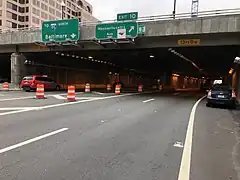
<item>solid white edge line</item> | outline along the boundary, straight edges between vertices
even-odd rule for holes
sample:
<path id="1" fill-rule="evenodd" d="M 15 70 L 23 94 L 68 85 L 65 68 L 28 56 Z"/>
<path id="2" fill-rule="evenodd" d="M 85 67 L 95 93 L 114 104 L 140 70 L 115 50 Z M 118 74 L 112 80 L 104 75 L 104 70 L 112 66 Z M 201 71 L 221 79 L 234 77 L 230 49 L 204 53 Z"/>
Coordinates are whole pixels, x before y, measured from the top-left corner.
<path id="1" fill-rule="evenodd" d="M 50 136 L 52 136 L 65 131 L 69 129 L 67 128 L 64 128 L 57 130 L 43 135 L 30 139 L 14 145 L 1 149 L 0 150 L 0 154 L 7 152 L 12 150 L 26 145 L 40 140 L 46 138 Z"/>
<path id="2" fill-rule="evenodd" d="M 149 99 L 141 102 L 145 103 L 156 100 L 152 98 L 153 99 Z"/>
<path id="3" fill-rule="evenodd" d="M 4 111 L 13 110 L 18 110 L 31 109 L 35 109 L 38 107 L 9 107 L 7 108 L 0 108 L 0 111 Z"/>
<path id="4" fill-rule="evenodd" d="M 200 98 L 194 105 L 192 109 L 190 114 L 188 126 L 186 135 L 185 140 L 184 147 L 182 155 L 181 163 L 178 178 L 178 180 L 189 180 L 190 178 L 190 177 L 191 159 L 193 134 L 193 130 L 195 118 L 195 114 L 198 104 L 207 96 L 203 96 L 205 97 Z"/>

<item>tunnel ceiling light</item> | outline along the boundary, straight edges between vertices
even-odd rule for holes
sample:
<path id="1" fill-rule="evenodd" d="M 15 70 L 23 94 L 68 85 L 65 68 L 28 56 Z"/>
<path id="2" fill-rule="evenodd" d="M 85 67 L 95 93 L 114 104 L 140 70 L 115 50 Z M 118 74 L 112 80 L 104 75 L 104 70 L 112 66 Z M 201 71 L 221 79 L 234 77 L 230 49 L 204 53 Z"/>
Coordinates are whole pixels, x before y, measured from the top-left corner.
<path id="1" fill-rule="evenodd" d="M 171 75 L 177 77 L 181 75 L 174 73 Z"/>
<path id="2" fill-rule="evenodd" d="M 76 58 L 79 58 L 79 56 L 76 56 Z"/>
<path id="3" fill-rule="evenodd" d="M 154 56 L 152 55 L 148 56 L 151 58 L 154 58 Z"/>
<path id="4" fill-rule="evenodd" d="M 105 61 L 104 63 L 106 64 L 108 62 Z"/>
<path id="5" fill-rule="evenodd" d="M 60 52 L 56 52 L 56 55 L 60 54 L 58 53 Z"/>
<path id="6" fill-rule="evenodd" d="M 73 59 L 75 56 L 76 55 L 72 55 Z"/>
<path id="7" fill-rule="evenodd" d="M 61 56 L 64 56 L 64 53 L 62 53 Z"/>
<path id="8" fill-rule="evenodd" d="M 234 70 L 232 67 L 229 71 L 230 76 L 233 72 Z"/>
<path id="9" fill-rule="evenodd" d="M 68 57 L 71 55 L 67 54 Z"/>
<path id="10" fill-rule="evenodd" d="M 91 59 L 94 57 L 90 56 L 87 58 Z"/>

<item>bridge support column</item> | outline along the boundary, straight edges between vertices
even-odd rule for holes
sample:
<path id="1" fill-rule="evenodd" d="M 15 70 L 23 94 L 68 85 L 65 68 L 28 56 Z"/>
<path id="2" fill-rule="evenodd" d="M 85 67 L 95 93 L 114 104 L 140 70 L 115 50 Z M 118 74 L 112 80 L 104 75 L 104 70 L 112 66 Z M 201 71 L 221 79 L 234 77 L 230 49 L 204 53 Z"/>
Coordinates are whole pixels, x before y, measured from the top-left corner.
<path id="1" fill-rule="evenodd" d="M 21 80 L 26 73 L 26 69 L 24 63 L 26 59 L 27 58 L 23 55 L 19 53 L 12 53 L 11 56 L 11 83 L 14 85 L 18 86 Z"/>

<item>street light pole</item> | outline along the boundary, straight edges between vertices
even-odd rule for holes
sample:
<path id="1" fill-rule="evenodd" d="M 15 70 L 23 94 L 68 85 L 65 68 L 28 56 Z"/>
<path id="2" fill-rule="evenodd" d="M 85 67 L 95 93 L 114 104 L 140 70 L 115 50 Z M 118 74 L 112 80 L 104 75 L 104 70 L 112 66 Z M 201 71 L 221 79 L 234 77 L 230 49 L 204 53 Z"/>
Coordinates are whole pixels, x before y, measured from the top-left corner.
<path id="1" fill-rule="evenodd" d="M 64 10 L 65 6 L 66 6 L 64 2 L 62 0 L 61 4 L 61 8 L 62 12 L 61 11 L 62 19 L 64 19 Z"/>
<path id="2" fill-rule="evenodd" d="M 173 15 L 173 19 L 175 19 L 176 11 L 176 0 L 174 0 Z"/>

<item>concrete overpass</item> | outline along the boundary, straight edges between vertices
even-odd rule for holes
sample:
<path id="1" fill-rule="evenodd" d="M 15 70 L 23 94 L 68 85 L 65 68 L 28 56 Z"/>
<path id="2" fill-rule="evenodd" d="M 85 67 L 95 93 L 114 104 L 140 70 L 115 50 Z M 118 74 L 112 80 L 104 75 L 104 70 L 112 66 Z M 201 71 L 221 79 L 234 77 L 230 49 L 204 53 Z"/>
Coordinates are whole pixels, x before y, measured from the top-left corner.
<path id="1" fill-rule="evenodd" d="M 235 10 L 213 11 L 199 13 L 199 16 L 194 18 L 190 18 L 190 14 L 182 14 L 176 15 L 176 19 L 172 19 L 171 15 L 156 16 L 140 18 L 138 23 L 146 26 L 146 31 L 145 35 L 136 38 L 133 44 L 124 44 L 119 48 L 142 48 L 165 47 L 174 47 L 179 46 L 178 40 L 183 39 L 200 39 L 199 46 L 224 45 L 236 45 L 240 44 L 240 39 L 238 37 L 240 33 L 240 9 L 233 9 Z M 22 52 L 49 51 L 49 47 L 34 45 L 41 42 L 41 29 L 25 29 L 27 30 L 2 32 L 0 35 L 0 52 L 15 52 L 17 51 Z M 119 47 L 112 44 L 104 46 L 97 44 L 95 40 L 95 32 L 96 24 L 90 23 L 82 24 L 80 30 L 81 38 L 79 42 L 77 42 L 79 46 L 51 46 L 51 49 L 62 50 L 77 49 L 81 50 L 88 49 L 96 49 L 107 48 L 114 49 Z"/>
<path id="2" fill-rule="evenodd" d="M 17 31 L 2 32 L 0 35 L 0 53 L 6 52 L 13 53 L 11 57 L 11 81 L 16 84 L 18 83 L 21 78 L 23 73 L 22 69 L 24 60 L 27 59 L 21 53 L 32 52 L 55 51 L 79 51 L 86 50 L 109 49 L 131 49 L 163 47 L 178 47 L 183 46 L 178 44 L 178 41 L 182 39 L 199 39 L 200 43 L 193 46 L 239 45 L 240 45 L 240 39 L 238 38 L 240 33 L 240 12 L 239 8 L 234 10 L 203 12 L 198 14 L 200 15 L 194 18 L 190 18 L 190 14 L 184 14 L 176 15 L 176 19 L 172 19 L 171 15 L 160 16 L 140 18 L 138 23 L 146 25 L 146 32 L 144 36 L 137 37 L 132 43 L 120 44 L 116 44 L 112 43 L 103 45 L 98 43 L 95 38 L 95 30 L 96 24 L 88 23 L 82 24 L 80 29 L 81 39 L 74 45 L 58 45 L 51 46 L 39 45 L 41 41 L 41 29 L 32 29 Z"/>

